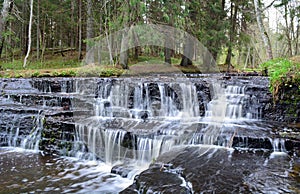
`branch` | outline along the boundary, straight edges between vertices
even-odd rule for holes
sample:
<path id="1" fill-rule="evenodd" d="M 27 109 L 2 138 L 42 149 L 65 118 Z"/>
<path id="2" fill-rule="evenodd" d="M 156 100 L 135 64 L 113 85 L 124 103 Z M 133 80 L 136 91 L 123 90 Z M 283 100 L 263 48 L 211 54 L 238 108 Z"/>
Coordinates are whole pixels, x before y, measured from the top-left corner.
<path id="1" fill-rule="evenodd" d="M 276 1 L 277 0 L 273 0 L 270 4 L 263 9 L 262 8 L 262 12 L 263 12 L 268 9 L 272 6 L 273 6 L 273 5 Z"/>

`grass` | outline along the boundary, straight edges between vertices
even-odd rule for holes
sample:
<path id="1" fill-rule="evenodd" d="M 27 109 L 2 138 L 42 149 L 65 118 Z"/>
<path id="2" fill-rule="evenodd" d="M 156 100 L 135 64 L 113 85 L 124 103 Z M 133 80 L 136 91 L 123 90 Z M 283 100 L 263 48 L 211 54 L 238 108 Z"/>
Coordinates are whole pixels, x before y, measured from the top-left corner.
<path id="1" fill-rule="evenodd" d="M 69 54 L 63 57 L 64 56 L 58 55 L 50 55 L 50 54 L 45 56 L 43 60 L 36 60 L 33 56 L 29 58 L 26 68 L 23 68 L 23 59 L 9 60 L 11 61 L 0 60 L 0 67 L 5 70 L 24 70 L 47 69 L 52 69 L 69 68 L 80 67 L 82 63 L 78 61 L 76 55 L 74 54 Z"/>
<path id="2" fill-rule="evenodd" d="M 77 60 L 77 55 L 75 51 L 71 53 L 66 53 L 64 57 L 59 54 L 57 55 L 48 54 L 43 61 L 36 61 L 34 58 L 34 54 L 28 61 L 26 68 L 23 68 L 23 60 L 21 59 L 9 61 L 0 61 L 0 65 L 1 69 L 0 73 L 0 77 L 9 78 L 17 78 L 40 77 L 107 77 L 125 75 L 139 75 L 143 74 L 166 73 L 176 72 L 179 73 L 199 73 L 199 69 L 193 66 L 183 67 L 179 66 L 180 58 L 172 58 L 172 64 L 176 64 L 171 66 L 164 64 L 164 58 L 160 56 L 156 57 L 150 56 L 139 56 L 137 61 L 132 60 L 130 61 L 129 70 L 124 70 L 118 65 L 113 66 L 111 65 L 84 65 Z"/>

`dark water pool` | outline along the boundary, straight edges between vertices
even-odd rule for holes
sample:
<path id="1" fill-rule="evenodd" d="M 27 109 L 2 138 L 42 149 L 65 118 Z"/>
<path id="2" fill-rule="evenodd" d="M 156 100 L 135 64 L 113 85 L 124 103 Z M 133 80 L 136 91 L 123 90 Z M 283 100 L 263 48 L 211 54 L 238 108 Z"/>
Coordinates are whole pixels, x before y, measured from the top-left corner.
<path id="1" fill-rule="evenodd" d="M 207 188 L 216 188 L 220 187 L 225 188 L 231 188 L 230 184 L 245 187 L 245 192 L 256 193 L 300 193 L 300 159 L 284 153 L 273 153 L 266 157 L 266 154 L 256 153 L 247 153 L 243 150 L 236 150 L 232 152 L 223 148 L 215 149 L 195 146 L 185 148 L 182 152 L 183 159 L 190 161 L 181 163 L 180 154 L 173 163 L 179 162 L 180 166 L 187 169 L 186 174 L 198 174 L 193 178 L 189 177 L 194 191 L 204 190 L 208 191 Z M 43 156 L 39 153 L 17 148 L 0 148 L 0 193 L 118 193 L 133 183 L 133 178 L 122 178 L 121 176 L 111 173 L 111 166 L 99 161 L 85 161 L 67 157 Z M 140 173 L 143 169 L 137 169 L 133 174 Z M 155 179 L 159 180 L 158 174 L 155 174 Z M 189 168 L 191 164 L 195 168 Z M 200 176 L 201 174 L 206 176 Z"/>
<path id="2" fill-rule="evenodd" d="M 131 184 L 134 181 L 127 178 L 123 178 L 118 175 L 112 174 L 110 173 L 111 167 L 99 161 L 80 161 L 74 158 L 43 156 L 37 153 L 14 148 L 0 148 L 0 193 L 82 193 L 88 193 L 92 192 L 101 193 L 116 193 L 122 190 Z"/>

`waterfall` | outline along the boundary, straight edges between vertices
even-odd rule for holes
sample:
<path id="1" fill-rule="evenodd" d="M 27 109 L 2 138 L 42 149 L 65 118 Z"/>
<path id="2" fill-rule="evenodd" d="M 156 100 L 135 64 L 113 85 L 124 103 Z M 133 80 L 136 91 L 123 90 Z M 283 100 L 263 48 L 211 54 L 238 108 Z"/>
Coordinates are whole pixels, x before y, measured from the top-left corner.
<path id="1" fill-rule="evenodd" d="M 94 99 L 94 115 L 82 121 L 78 121 L 76 128 L 77 140 L 84 142 L 87 146 L 88 151 L 94 154 L 93 159 L 98 157 L 105 162 L 112 164 L 130 158 L 135 160 L 142 164 L 149 163 L 163 152 L 170 150 L 175 143 L 176 139 L 169 134 L 165 134 L 145 136 L 136 134 L 135 130 L 153 130 L 154 132 L 165 129 L 166 132 L 171 125 L 168 125 L 169 119 L 173 120 L 176 119 L 180 120 L 199 117 L 199 106 L 196 88 L 193 83 L 185 81 L 175 82 L 155 82 L 151 83 L 141 80 L 134 80 L 125 78 L 116 80 L 103 79 L 97 83 L 97 87 L 96 95 Z M 82 156 L 82 150 L 84 146 L 80 146 L 79 152 L 82 158 L 88 156 Z M 175 124 L 179 131 L 182 126 Z M 115 125 L 117 119 L 122 123 Z M 123 145 L 126 140 L 127 147 Z M 125 140 L 125 136 L 131 138 Z M 160 122 L 155 123 L 156 119 Z"/>
<path id="2" fill-rule="evenodd" d="M 96 118 L 92 119 L 88 119 L 85 124 L 76 124 L 76 138 L 77 144 L 74 145 L 78 147 L 73 148 L 80 153 L 76 153 L 78 157 L 86 159 L 86 158 L 94 160 L 98 158 L 102 160 L 108 164 L 113 164 L 119 161 L 122 161 L 126 152 L 126 148 L 122 146 L 125 136 L 127 132 L 123 130 L 114 129 L 106 128 L 106 129 L 100 126 L 97 126 L 98 124 L 105 123 L 105 121 L 100 121 Z M 85 148 L 83 144 L 79 145 L 81 141 L 85 143 L 84 144 L 88 147 L 88 151 L 93 154 L 85 153 Z"/>
<path id="3" fill-rule="evenodd" d="M 137 162 L 138 165 L 146 165 L 154 161 L 161 154 L 171 150 L 172 147 L 176 145 L 176 140 L 172 138 L 166 138 L 166 136 L 154 136 L 153 138 L 145 137 L 138 137 L 137 144 L 137 150 L 135 151 L 135 155 L 134 157 Z"/>
<path id="4" fill-rule="evenodd" d="M 160 95 L 160 100 L 161 98 L 160 105 L 159 116 L 162 117 L 175 117 L 177 116 L 179 111 L 176 106 L 174 101 L 175 95 L 173 91 L 168 90 L 168 88 L 166 84 L 161 83 L 159 84 L 158 84 Z"/>
<path id="5" fill-rule="evenodd" d="M 8 130 L 8 134 L 10 134 L 6 137 L 7 145 L 11 147 L 19 147 L 25 149 L 32 150 L 38 152 L 39 150 L 39 145 L 41 138 L 41 134 L 43 129 L 43 125 L 45 117 L 42 113 L 42 111 L 40 111 L 37 115 L 33 116 L 32 125 L 32 129 L 28 132 L 30 133 L 26 134 L 20 133 L 20 123 L 24 120 L 29 118 L 25 117 L 19 117 L 17 116 L 13 119 L 11 127 Z"/>
<path id="6" fill-rule="evenodd" d="M 235 123 L 242 123 L 242 121 L 249 121 L 253 120 L 258 119 L 258 115 L 259 110 L 255 109 L 256 105 L 255 96 L 251 96 L 245 93 L 246 86 L 232 85 L 228 84 L 228 85 L 223 84 L 218 81 L 214 81 L 211 85 L 212 100 L 207 104 L 207 109 L 203 121 L 207 124 L 202 128 L 198 129 L 193 135 L 190 141 L 191 144 L 200 144 L 215 145 L 227 147 L 231 147 L 233 143 L 233 139 L 236 135 L 238 131 Z"/>
<path id="7" fill-rule="evenodd" d="M 122 79 L 124 80 L 103 81 L 98 85 L 97 94 L 95 100 L 95 115 L 105 117 L 113 117 L 117 116 L 134 118 L 139 119 L 146 117 L 179 117 L 183 118 L 192 117 L 199 117 L 199 106 L 196 88 L 192 83 L 188 82 L 173 83 L 163 82 L 154 82 L 151 86 L 146 82 L 141 82 L 142 80 L 135 82 L 129 79 Z"/>
<path id="8" fill-rule="evenodd" d="M 39 151 L 39 143 L 41 139 L 41 133 L 42 133 L 45 116 L 44 116 L 41 111 L 34 119 L 34 127 L 30 132 L 30 134 L 26 136 L 24 140 L 21 144 L 22 148 L 26 149 L 30 149 L 35 151 Z"/>
<path id="9" fill-rule="evenodd" d="M 231 148 L 236 131 L 230 122 L 251 118 L 252 112 L 248 112 L 247 102 L 249 105 L 250 96 L 245 93 L 245 86 L 228 85 L 226 86 L 216 82 L 212 83 L 212 94 L 213 98 L 207 105 L 206 115 L 203 120 L 209 122 L 197 129 L 195 124 L 192 128 L 191 124 L 184 125 L 184 122 L 192 123 L 200 119 L 198 94 L 194 83 L 189 81 L 167 82 L 153 82 L 149 83 L 142 80 L 134 80 L 125 78 L 116 80 L 103 79 L 97 83 L 94 110 L 95 114 L 76 126 L 78 136 L 78 140 L 83 142 L 87 147 L 81 146 L 81 148 L 87 149 L 92 155 L 92 159 L 99 158 L 109 164 L 124 162 L 129 159 L 134 160 L 140 165 L 148 164 L 164 152 L 171 150 L 173 146 L 183 144 L 200 144 L 217 145 Z M 178 130 L 186 133 L 185 140 L 178 138 Z M 162 131 L 172 131 L 173 134 L 163 134 Z M 140 130 L 148 130 L 148 134 L 144 135 Z M 176 123 L 169 124 L 171 120 L 178 121 Z M 155 124 L 156 119 L 160 122 Z"/>
<path id="10" fill-rule="evenodd" d="M 293 144 L 294 135 L 289 137 L 291 129 L 280 129 L 286 126 L 262 120 L 260 110 L 266 110 L 271 98 L 264 98 L 269 89 L 261 85 L 261 79 L 243 78 L 230 78 L 218 77 L 219 81 L 212 78 L 192 78 L 184 80 L 180 78 L 167 78 L 163 76 L 158 78 L 52 78 L 46 78 L 21 81 L 7 80 L 0 81 L 1 96 L 0 109 L 0 132 L 1 146 L 7 146 L 39 151 L 48 157 L 38 156 L 38 160 L 46 162 L 47 168 L 45 172 L 50 170 L 50 163 L 57 167 L 57 175 L 45 174 L 46 179 L 54 180 L 57 184 L 62 185 L 59 180 L 65 176 L 73 180 L 84 181 L 82 185 L 74 184 L 70 185 L 69 181 L 61 180 L 73 188 L 82 187 L 82 192 L 90 192 L 85 186 L 94 189 L 99 187 L 113 187 L 122 181 L 133 182 L 134 176 L 150 166 L 150 171 L 155 173 L 151 178 L 156 179 L 156 173 L 168 172 L 166 169 L 173 166 L 163 165 L 159 162 L 176 164 L 176 168 L 182 164 L 188 164 L 189 172 L 184 170 L 183 173 L 193 172 L 194 166 L 214 162 L 220 170 L 213 172 L 214 176 L 228 175 L 227 171 L 222 172 L 225 166 L 230 172 L 231 163 L 244 166 L 248 161 L 255 162 L 257 158 L 250 159 L 255 156 L 266 158 L 270 152 L 270 156 L 267 160 L 270 164 L 277 155 L 284 155 L 296 153 L 299 144 Z M 80 173 L 64 168 L 63 163 L 69 159 L 80 168 Z M 93 186 L 89 180 L 105 182 L 105 186 L 97 183 Z M 141 174 L 140 178 L 148 176 L 147 172 Z M 92 174 L 85 173 L 91 168 Z M 210 173 L 210 169 L 201 166 Z M 20 184 L 26 184 L 21 178 Z M 233 150 L 229 155 L 224 153 Z M 99 192 L 106 192 L 104 188 Z M 68 168 L 74 166 L 67 164 Z M 218 160 L 213 160 L 216 155 Z M 31 166 L 32 160 L 28 160 Z M 62 187 L 60 191 L 66 190 Z"/>
<path id="11" fill-rule="evenodd" d="M 162 122 L 155 123 L 155 122 L 144 123 L 137 120 L 110 120 L 109 118 L 91 117 L 81 123 L 76 125 L 76 143 L 74 145 L 73 152 L 76 151 L 76 153 L 70 153 L 80 158 L 85 159 L 95 160 L 99 159 L 110 165 L 125 163 L 129 160 L 133 160 L 136 165 L 143 166 L 150 163 L 158 157 L 162 153 L 169 151 L 175 145 L 183 143 L 185 138 L 183 134 L 179 134 L 175 131 L 174 124 Z M 133 132 L 145 128 L 149 125 L 156 133 L 154 134 L 137 134 Z M 184 126 L 178 125 L 176 127 L 181 128 Z M 125 131 L 124 129 L 131 130 L 132 132 Z M 186 126 L 184 127 L 188 128 L 190 127 Z"/>
<path id="12" fill-rule="evenodd" d="M 199 117 L 199 105 L 198 100 L 197 93 L 195 85 L 189 82 L 185 82 L 187 83 L 180 83 L 180 87 L 182 92 L 182 96 L 183 110 L 182 109 L 183 115 L 181 116 L 185 118 L 194 117 Z"/>
<path id="13" fill-rule="evenodd" d="M 285 140 L 283 139 L 278 139 L 280 138 L 270 139 L 272 138 L 269 139 L 273 147 L 273 152 L 286 152 L 285 145 Z"/>
<path id="14" fill-rule="evenodd" d="M 224 86 L 218 82 L 214 82 L 212 85 L 212 89 L 213 99 L 208 103 L 205 117 L 212 121 L 221 122 L 233 120 L 231 121 L 237 121 L 245 119 L 258 119 L 258 109 L 253 111 L 253 106 L 257 103 L 254 96 L 252 97 L 245 93 L 245 86 L 230 85 Z"/>

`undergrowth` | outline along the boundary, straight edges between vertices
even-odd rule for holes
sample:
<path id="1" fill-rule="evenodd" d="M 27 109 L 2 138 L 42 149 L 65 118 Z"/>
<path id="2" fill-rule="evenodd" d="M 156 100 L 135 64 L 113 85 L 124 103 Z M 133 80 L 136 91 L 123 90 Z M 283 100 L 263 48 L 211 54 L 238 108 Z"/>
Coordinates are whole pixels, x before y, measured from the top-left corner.
<path id="1" fill-rule="evenodd" d="M 270 60 L 260 65 L 261 69 L 267 69 L 271 84 L 270 87 L 271 92 L 275 95 L 278 93 L 279 88 L 282 84 L 298 82 L 300 79 L 300 63 L 295 62 L 289 59 L 283 58 L 279 58 L 271 60 Z"/>

